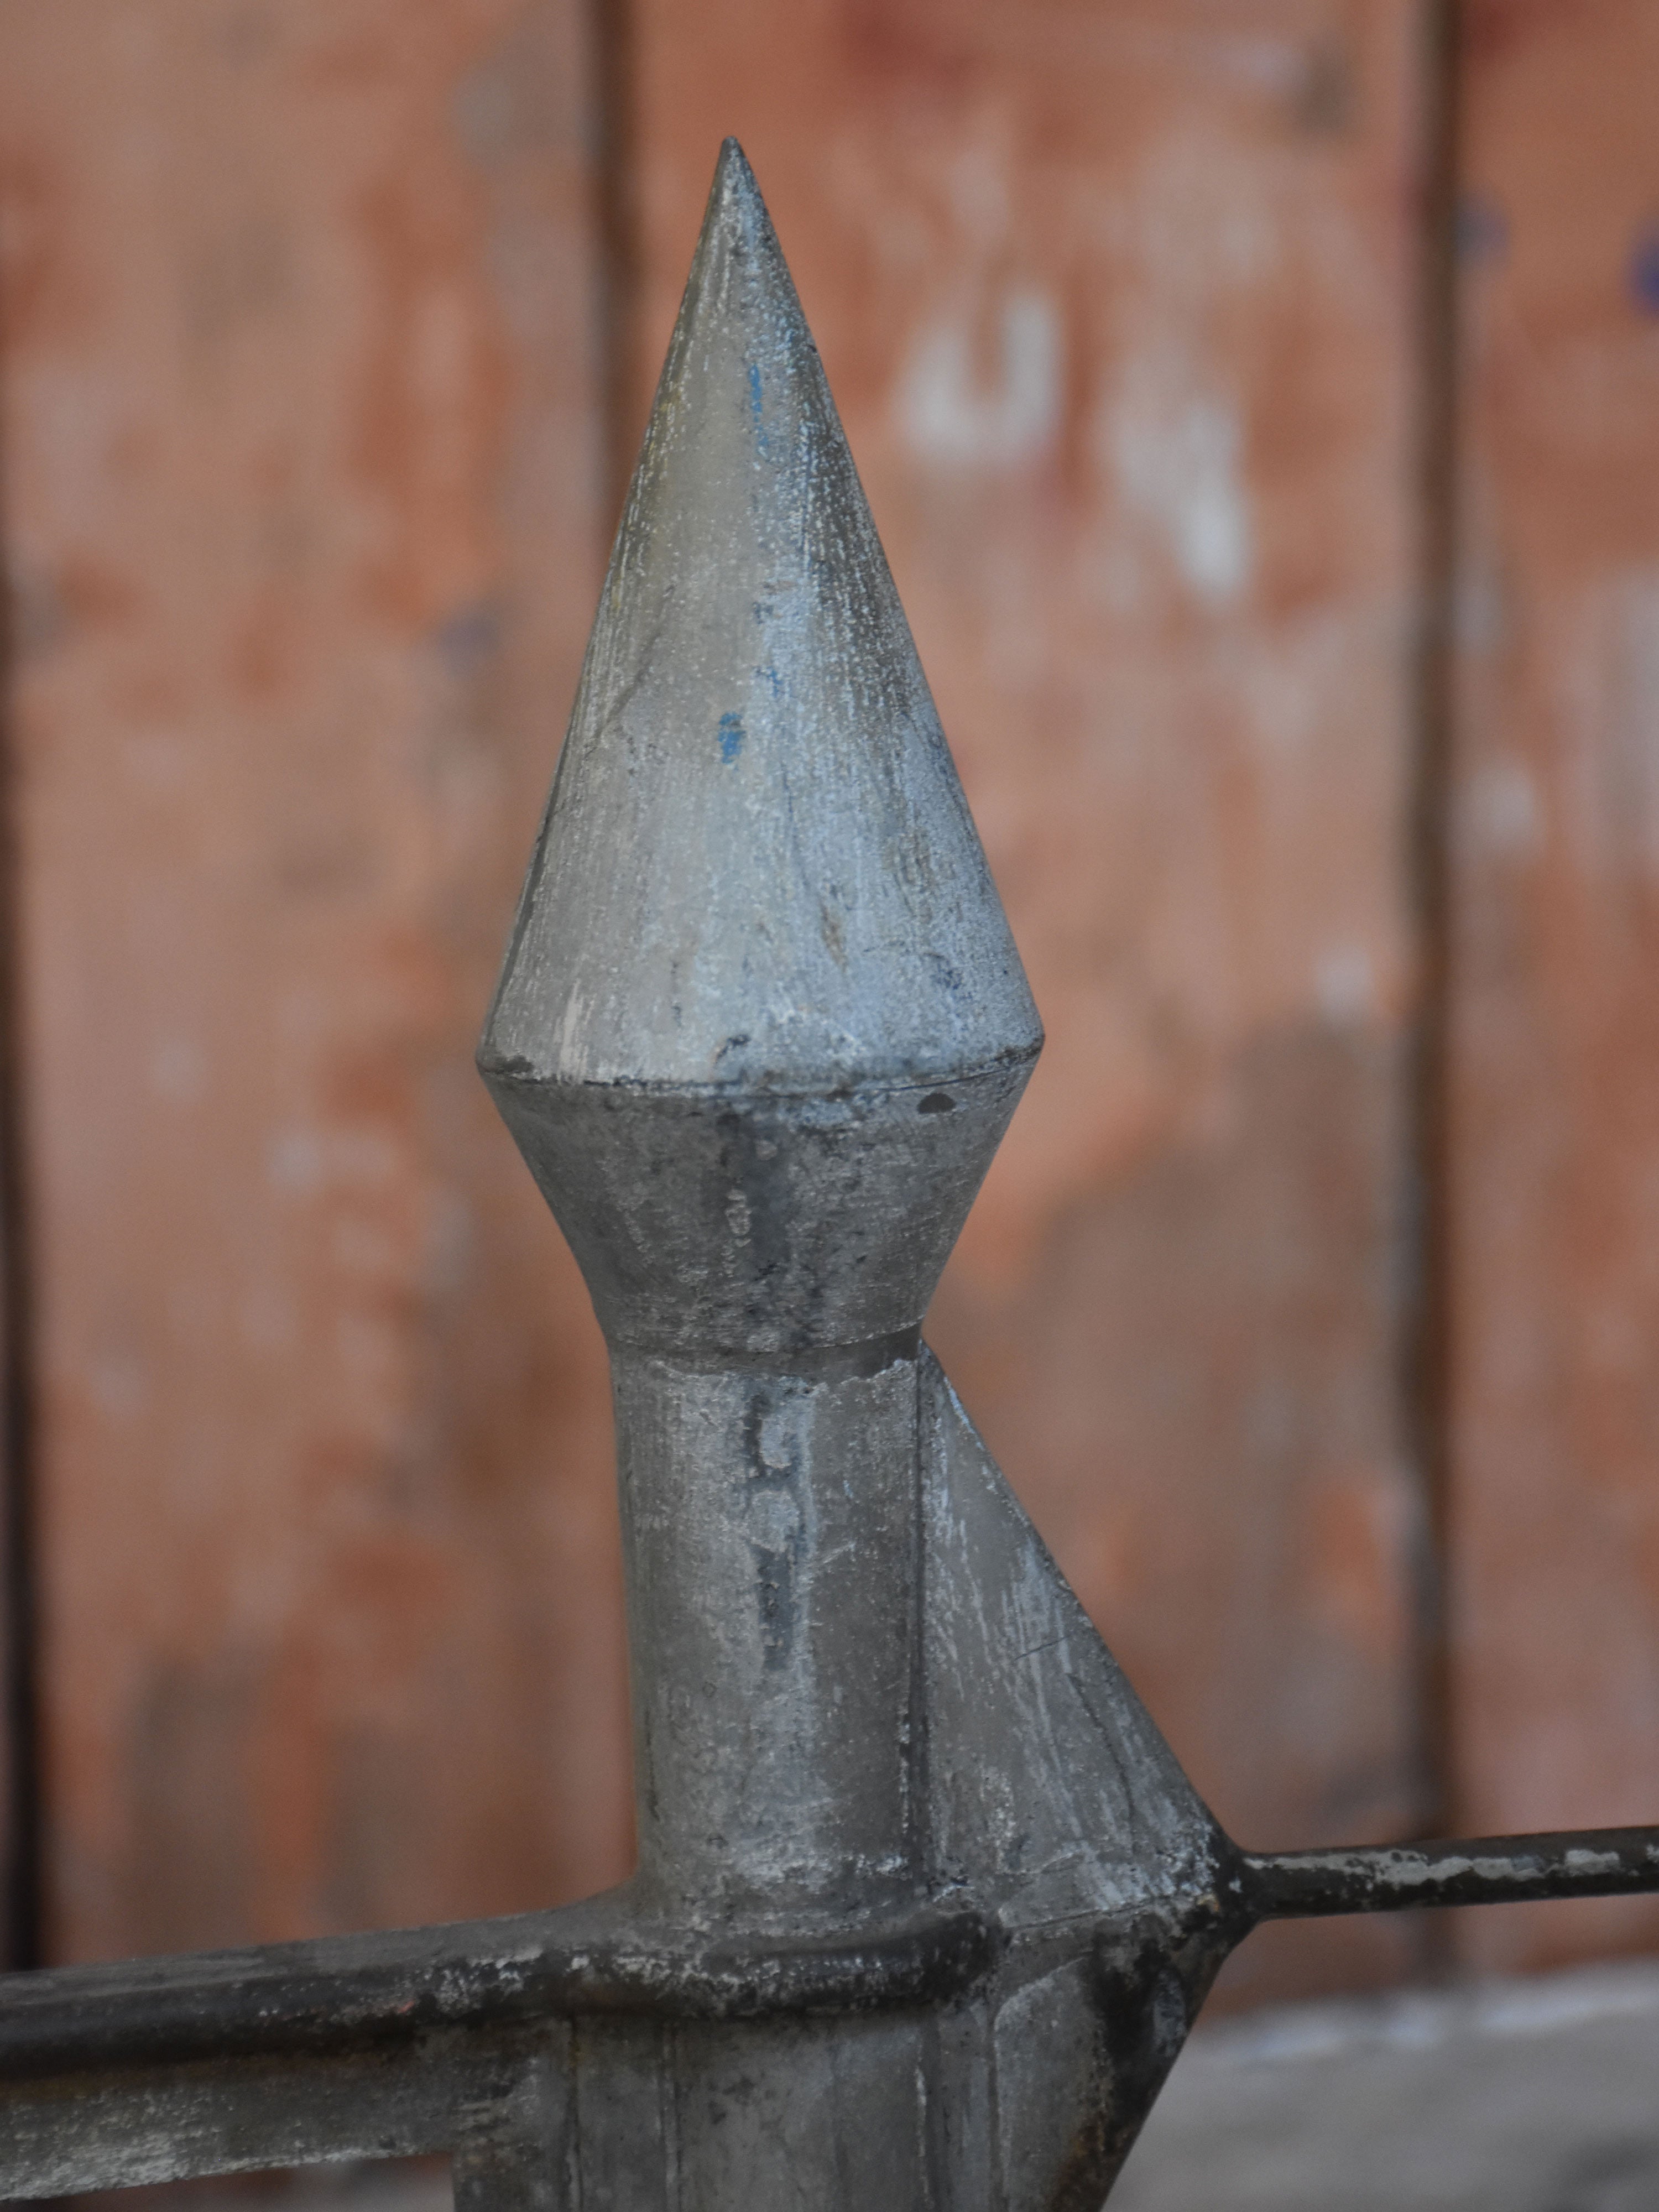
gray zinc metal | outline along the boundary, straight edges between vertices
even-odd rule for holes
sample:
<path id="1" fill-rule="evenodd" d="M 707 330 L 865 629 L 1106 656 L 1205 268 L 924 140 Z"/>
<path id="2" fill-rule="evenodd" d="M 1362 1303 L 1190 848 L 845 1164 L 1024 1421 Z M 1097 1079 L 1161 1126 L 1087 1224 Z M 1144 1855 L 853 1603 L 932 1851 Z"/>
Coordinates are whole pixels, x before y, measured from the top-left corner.
<path id="1" fill-rule="evenodd" d="M 819 362 L 768 215 L 741 151 L 725 146 L 605 586 L 559 769 L 486 1032 L 486 1058 L 549 1081 L 793 1095 L 963 1078 L 1036 1054 L 1041 1028 Z"/>
<path id="2" fill-rule="evenodd" d="M 699 2038 L 637 2030 L 624 2135 L 672 2108 L 684 2203 L 720 2208 L 768 2203 L 771 2160 L 802 2159 L 802 2202 L 1019 2209 L 1097 2199 L 1229 1942 L 1221 1840 L 1008 1491 L 918 1334 L 923 1310 L 1041 1045 L 1039 1023 L 795 292 L 746 161 L 727 142 L 610 568 L 574 710 L 480 1054 L 480 1067 L 587 1276 L 612 1352 L 634 1692 L 641 1911 L 752 1941 L 970 1901 L 994 1919 L 1000 1964 L 992 1980 L 942 2018 L 821 2021 Z M 604 2124 L 583 2136 L 580 2156 L 601 2197 L 617 2168 Z"/>

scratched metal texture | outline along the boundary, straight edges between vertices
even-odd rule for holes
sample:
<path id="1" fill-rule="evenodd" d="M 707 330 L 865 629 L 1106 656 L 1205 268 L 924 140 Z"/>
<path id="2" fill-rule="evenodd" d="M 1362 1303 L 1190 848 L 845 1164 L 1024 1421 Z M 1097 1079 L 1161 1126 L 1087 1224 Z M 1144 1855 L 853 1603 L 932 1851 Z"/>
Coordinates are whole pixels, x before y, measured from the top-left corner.
<path id="1" fill-rule="evenodd" d="M 1041 1049 L 1043 1034 L 799 303 L 751 173 L 726 143 L 611 562 L 563 749 L 478 1054 L 479 1068 L 585 1273 L 611 1354 L 630 1649 L 639 1860 L 632 1909 L 676 1930 L 803 1941 L 943 1899 L 988 1916 L 994 1965 L 960 2002 L 925 2014 L 778 2021 L 735 2033 L 623 2027 L 594 2079 L 606 2107 L 572 2124 L 584 2199 L 623 2200 L 622 2160 L 640 2201 L 726 2208 L 830 2189 L 848 2202 L 1042 2209 L 1099 2200 L 1240 1924 L 1227 1905 L 1233 1856 L 1032 1533 L 918 1334 L 923 1311 Z"/>
<path id="2" fill-rule="evenodd" d="M 1410 763 L 1415 11 L 1398 5 L 1110 5 L 917 0 L 785 11 L 644 0 L 633 10 L 635 182 L 640 272 L 635 419 L 642 423 L 702 205 L 710 140 L 738 132 L 778 220 L 1051 1040 L 929 1316 L 930 1338 L 1073 1583 L 1231 1832 L 1261 1847 L 1407 1832 L 1425 1807 L 1416 1736 L 1412 1572 L 1422 1519 L 1398 1419 L 1402 1031 L 1412 991 L 1401 817 Z M 1228 1970 L 1258 1994 L 1394 1973 L 1409 1955 L 1402 1930 L 1346 1924 L 1323 1949 L 1294 1929 L 1265 1933 Z"/>
<path id="3" fill-rule="evenodd" d="M 69 1958 L 289 1936 L 548 1903 L 613 1878 L 629 1852 L 625 1690 L 604 1353 L 574 1267 L 522 1196 L 523 1174 L 469 1063 L 579 659 L 603 560 L 589 63 L 575 4 L 197 0 L 0 5 L 7 543 L 14 588 L 9 717 L 20 780 L 27 1085 L 40 1328 L 40 1550 L 50 1955 Z"/>
<path id="4" fill-rule="evenodd" d="M 1617 1821 L 1638 1799 L 1659 1759 L 1659 1486 L 1654 1346 L 1659 1340 L 1659 217 L 1651 92 L 1659 74 L 1659 15 L 1638 0 L 1547 8 L 1484 3 L 1468 12 L 1463 134 L 1463 517 L 1458 734 L 1454 785 L 1456 880 L 1452 1162 L 1455 1274 L 1455 1687 L 1462 1825 L 1553 1825 L 1559 1815 Z M 1652 1902 L 1629 1900 L 1476 1919 L 1461 1931 L 1470 1962 L 1505 1970 L 1659 1942 Z"/>

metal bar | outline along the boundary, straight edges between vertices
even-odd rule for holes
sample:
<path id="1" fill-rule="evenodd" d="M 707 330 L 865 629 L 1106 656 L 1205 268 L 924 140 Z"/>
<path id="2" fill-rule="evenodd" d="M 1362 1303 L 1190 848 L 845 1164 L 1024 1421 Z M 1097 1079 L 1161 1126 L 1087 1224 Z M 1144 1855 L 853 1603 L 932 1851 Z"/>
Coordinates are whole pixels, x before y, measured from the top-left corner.
<path id="1" fill-rule="evenodd" d="M 510 2105 L 492 2104 L 470 2112 L 453 2148 L 451 2160 L 455 2212 L 556 2212 L 577 2203 L 573 2172 L 574 2118 L 569 2032 L 561 2030 L 556 2043 L 550 2038 L 533 2053 Z"/>
<path id="2" fill-rule="evenodd" d="M 626 1891 L 557 1913 L 177 1957 L 60 1969 L 0 1978 L 0 2084 L 56 2075 L 246 2057 L 277 2061 L 305 2056 L 387 2051 L 442 2030 L 493 2030 L 562 2018 L 622 2016 L 736 2020 L 778 2014 L 860 2013 L 950 2002 L 981 1978 L 994 1957 L 994 1937 L 982 1914 L 960 1906 L 810 1936 L 759 1934 L 742 1945 L 641 1919 Z"/>
<path id="3" fill-rule="evenodd" d="M 452 2154 L 454 2212 L 557 2212 L 572 2202 L 559 2147 L 531 2137 L 501 2142 L 470 2143 Z"/>
<path id="4" fill-rule="evenodd" d="M 1659 1890 L 1659 1827 L 1635 1826 L 1243 1856 L 1243 1893 L 1249 1911 L 1259 1920 L 1636 1893 Z"/>
<path id="5" fill-rule="evenodd" d="M 86 2191 L 348 2159 L 379 2159 L 447 2151 L 478 2116 L 509 2111 L 527 2065 L 523 2041 L 451 2033 L 382 2055 L 337 2051 L 310 2057 L 119 2066 L 7 2083 L 0 2090 L 0 2177 L 9 2197 L 56 2197 Z"/>

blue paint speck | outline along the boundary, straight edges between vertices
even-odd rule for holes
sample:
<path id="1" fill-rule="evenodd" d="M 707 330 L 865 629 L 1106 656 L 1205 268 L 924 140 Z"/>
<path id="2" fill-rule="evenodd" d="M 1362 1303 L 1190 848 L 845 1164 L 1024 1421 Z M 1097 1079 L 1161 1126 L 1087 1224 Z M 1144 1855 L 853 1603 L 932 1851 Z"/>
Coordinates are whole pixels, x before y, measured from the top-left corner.
<path id="1" fill-rule="evenodd" d="M 1478 193 L 1464 194 L 1457 204 L 1455 218 L 1455 250 L 1459 259 L 1466 263 L 1489 264 L 1502 260 L 1509 244 L 1509 222 L 1504 208 L 1496 202 Z"/>
<path id="2" fill-rule="evenodd" d="M 440 657 L 451 673 L 464 678 L 476 674 L 498 648 L 501 627 L 499 606 L 489 600 L 483 600 L 461 607 L 448 617 L 437 629 L 434 641 Z"/>
<path id="3" fill-rule="evenodd" d="M 780 672 L 775 667 L 769 665 L 757 667 L 755 673 L 757 679 L 767 684 L 775 700 L 782 697 L 782 680 Z"/>
<path id="4" fill-rule="evenodd" d="M 1631 291 L 1637 304 L 1649 313 L 1659 313 L 1659 225 L 1651 226 L 1638 235 L 1631 254 L 1628 274 Z"/>
<path id="5" fill-rule="evenodd" d="M 736 761 L 741 750 L 745 734 L 740 714 L 729 712 L 721 715 L 719 725 L 719 741 L 722 763 L 730 765 Z"/>
<path id="6" fill-rule="evenodd" d="M 769 458 L 769 441 L 763 425 L 763 412 L 762 376 L 758 365 L 752 363 L 748 366 L 747 374 L 751 416 L 753 421 L 757 451 L 763 458 Z"/>

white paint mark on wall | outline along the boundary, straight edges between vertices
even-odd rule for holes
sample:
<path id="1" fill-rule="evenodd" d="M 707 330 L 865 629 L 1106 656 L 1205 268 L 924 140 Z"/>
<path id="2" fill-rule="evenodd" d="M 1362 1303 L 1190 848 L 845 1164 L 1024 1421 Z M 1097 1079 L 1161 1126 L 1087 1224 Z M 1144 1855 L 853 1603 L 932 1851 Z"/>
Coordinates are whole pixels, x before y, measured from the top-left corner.
<path id="1" fill-rule="evenodd" d="M 1650 879 L 1659 878 L 1659 571 L 1632 570 L 1620 574 L 1612 585 L 1605 702 L 1597 749 L 1602 759 L 1603 805 L 1608 831 L 1606 842 L 1631 872 Z"/>
<path id="2" fill-rule="evenodd" d="M 1471 778 L 1467 791 L 1466 816 L 1469 834 L 1480 849 L 1495 856 L 1520 860 L 1532 859 L 1542 847 L 1544 829 L 1543 811 L 1535 781 L 1526 764 L 1513 757 L 1499 757 L 1483 763 Z"/>
<path id="3" fill-rule="evenodd" d="M 1222 606 L 1236 599 L 1249 584 L 1254 551 L 1248 497 L 1241 471 L 1243 434 L 1237 404 L 1223 395 L 1197 389 L 1180 362 L 1141 360 L 1133 363 L 1120 388 L 1101 410 L 1098 443 L 1101 459 L 1113 470 L 1121 501 L 1160 534 L 1184 582 L 1207 605 Z"/>
<path id="4" fill-rule="evenodd" d="M 266 1177 L 272 1188 L 283 1194 L 304 1200 L 329 1189 L 384 1185 L 398 1172 L 400 1161 L 390 1139 L 370 1127 L 321 1128 L 292 1124 L 274 1133 L 267 1151 Z"/>
<path id="5" fill-rule="evenodd" d="M 998 377 L 988 385 L 976 372 L 972 331 L 966 314 L 954 314 L 921 332 L 899 381 L 896 399 L 900 425 L 909 447 L 922 459 L 957 466 L 1005 466 L 1031 459 L 1049 446 L 1060 424 L 1065 349 L 1060 316 L 1053 301 L 1040 292 L 1024 290 L 1007 295 L 998 318 Z"/>
<path id="6" fill-rule="evenodd" d="M 945 167 L 945 181 L 957 226 L 969 237 L 992 245 L 1006 234 L 1011 212 L 1005 163 L 993 147 L 969 143 Z"/>
<path id="7" fill-rule="evenodd" d="M 88 1371 L 91 1396 L 100 1413 L 112 1422 L 129 1422 L 142 1414 L 149 1404 L 150 1394 L 149 1369 L 144 1362 L 133 1354 L 114 1354 L 93 1360 Z"/>
<path id="8" fill-rule="evenodd" d="M 1326 946 L 1316 957 L 1315 978 L 1316 997 L 1321 1018 L 1332 1029 L 1349 1029 L 1364 1024 L 1375 1012 L 1376 995 L 1374 964 L 1367 948 L 1355 942 L 1340 942 Z"/>
<path id="9" fill-rule="evenodd" d="M 1607 889 L 1659 882 L 1659 568 L 1607 568 L 1578 596 L 1565 631 L 1568 649 L 1560 655 L 1553 687 L 1550 790 L 1564 838 L 1583 878 Z"/>

